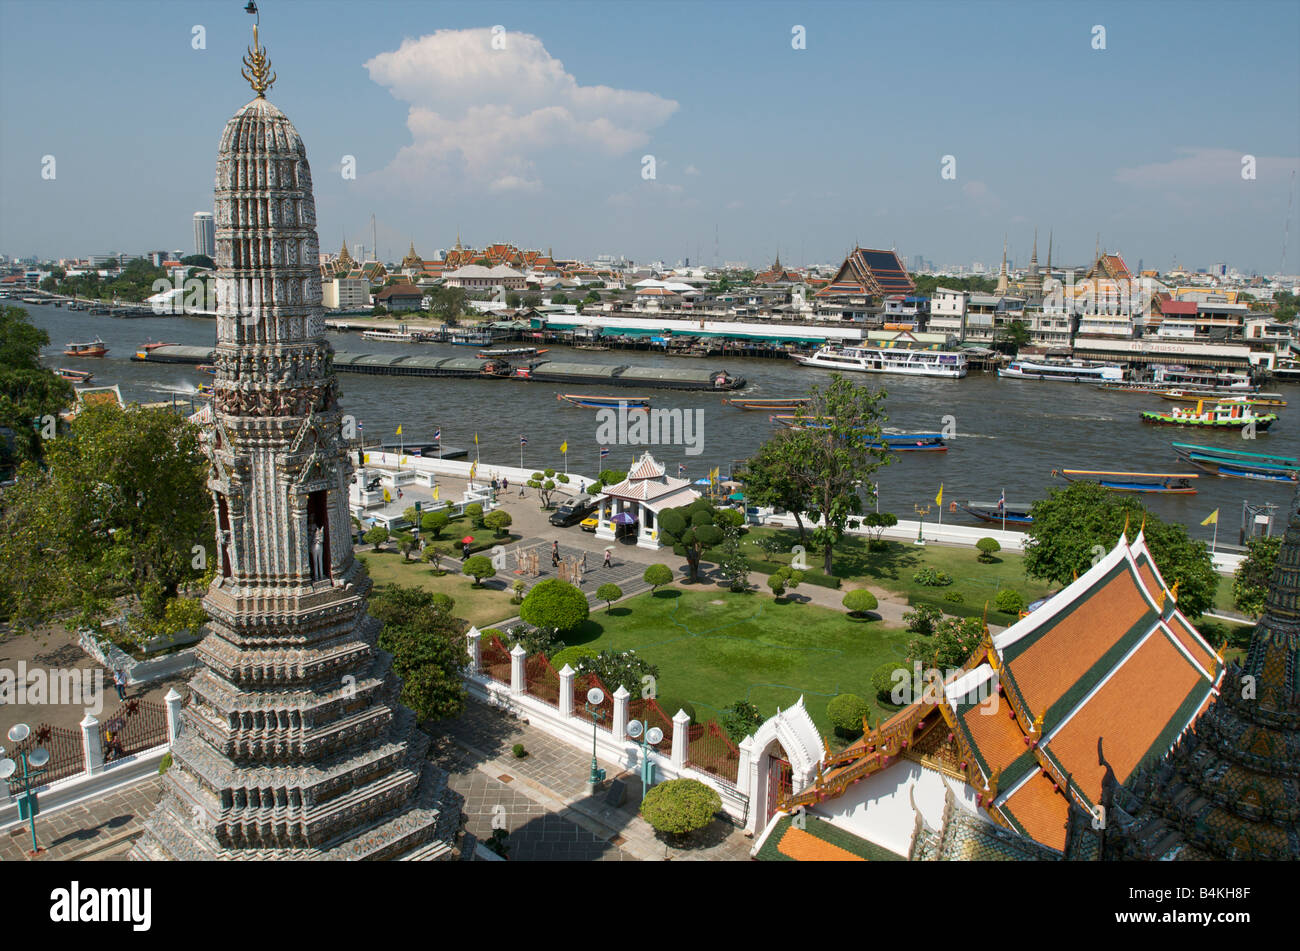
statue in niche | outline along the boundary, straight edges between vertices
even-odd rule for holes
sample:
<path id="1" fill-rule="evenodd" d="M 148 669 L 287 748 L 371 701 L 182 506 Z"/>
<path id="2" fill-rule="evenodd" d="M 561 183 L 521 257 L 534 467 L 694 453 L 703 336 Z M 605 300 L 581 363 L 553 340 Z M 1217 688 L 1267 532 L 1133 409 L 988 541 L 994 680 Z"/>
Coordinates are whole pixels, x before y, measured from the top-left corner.
<path id="1" fill-rule="evenodd" d="M 313 581 L 320 580 L 325 577 L 324 564 L 324 557 L 323 532 L 320 526 L 313 525 L 309 527 L 311 564 L 311 577 Z"/>

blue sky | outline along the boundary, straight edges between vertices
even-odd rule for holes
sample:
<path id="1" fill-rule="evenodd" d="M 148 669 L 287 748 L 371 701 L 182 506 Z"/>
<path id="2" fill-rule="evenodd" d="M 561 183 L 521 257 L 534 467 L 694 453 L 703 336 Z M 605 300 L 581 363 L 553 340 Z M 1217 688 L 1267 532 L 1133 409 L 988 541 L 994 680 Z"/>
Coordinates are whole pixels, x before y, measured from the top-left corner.
<path id="1" fill-rule="evenodd" d="M 458 227 L 466 244 L 508 241 L 573 257 L 619 252 L 639 260 L 714 260 L 715 229 L 720 259 L 766 263 L 779 247 L 785 263 L 837 262 L 855 241 L 947 263 L 998 262 L 1005 232 L 1014 258 L 1026 261 L 1036 224 L 1043 258 L 1051 228 L 1058 262 L 1081 263 L 1101 244 L 1147 266 L 1230 264 L 1268 274 L 1280 270 L 1290 205 L 1287 271 L 1300 272 L 1293 174 L 1300 163 L 1300 4 L 1290 3 L 843 3 L 433 3 L 264 0 L 261 35 L 279 78 L 269 95 L 303 134 L 313 170 L 322 247 L 369 242 L 369 215 L 377 217 L 380 250 L 400 257 L 411 239 L 425 255 L 454 243 Z M 52 255 L 192 247 L 191 214 L 211 207 L 216 150 L 224 121 L 253 95 L 238 73 L 253 21 L 238 2 L 0 2 L 0 253 Z M 1241 179 L 1243 155 L 1255 156 L 1256 179 Z M 45 154 L 57 160 L 54 181 L 40 178 Z M 945 154 L 955 157 L 955 180 L 939 175 Z M 356 179 L 341 176 L 344 155 L 356 157 Z M 494 25 L 505 27 L 505 50 L 491 48 Z M 806 29 L 806 49 L 791 48 L 795 25 Z M 642 179 L 644 155 L 655 156 L 655 179 Z M 203 25 L 206 49 L 193 49 L 193 25 Z M 1104 26 L 1106 50 L 1092 49 L 1096 25 Z"/>

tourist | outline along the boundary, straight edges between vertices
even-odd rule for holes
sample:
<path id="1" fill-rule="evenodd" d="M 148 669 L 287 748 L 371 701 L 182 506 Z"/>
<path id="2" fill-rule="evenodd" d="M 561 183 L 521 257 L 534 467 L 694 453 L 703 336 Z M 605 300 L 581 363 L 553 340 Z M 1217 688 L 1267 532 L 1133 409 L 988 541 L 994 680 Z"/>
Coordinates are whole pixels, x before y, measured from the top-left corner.
<path id="1" fill-rule="evenodd" d="M 581 558 L 580 567 L 583 572 L 587 571 L 586 553 L 585 549 L 582 553 Z"/>
<path id="2" fill-rule="evenodd" d="M 607 568 L 612 567 L 612 550 L 609 548 L 605 548 L 604 555 L 603 567 Z"/>
<path id="3" fill-rule="evenodd" d="M 502 482 L 502 492 L 509 492 L 509 484 L 508 477 L 503 477 Z"/>
<path id="4" fill-rule="evenodd" d="M 127 683 L 127 678 L 125 672 L 120 668 L 115 668 L 113 672 L 113 677 L 114 687 L 119 701 L 123 701 L 126 699 L 125 690 Z"/>
<path id="5" fill-rule="evenodd" d="M 105 760 L 119 759 L 125 756 L 126 752 L 122 746 L 120 736 L 120 731 L 112 730 L 108 730 L 105 734 Z"/>
<path id="6" fill-rule="evenodd" d="M 553 541 L 553 546 L 551 555 L 553 567 L 557 567 L 560 562 L 560 557 L 558 545 L 558 541 Z"/>

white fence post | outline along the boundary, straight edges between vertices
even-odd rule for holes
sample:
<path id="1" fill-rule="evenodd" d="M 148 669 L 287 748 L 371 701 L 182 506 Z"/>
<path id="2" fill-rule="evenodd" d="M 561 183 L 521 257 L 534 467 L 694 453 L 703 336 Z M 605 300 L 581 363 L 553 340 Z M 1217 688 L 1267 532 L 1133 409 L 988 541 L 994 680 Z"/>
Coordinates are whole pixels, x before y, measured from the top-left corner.
<path id="1" fill-rule="evenodd" d="M 628 710 L 630 694 L 624 685 L 620 685 L 613 695 L 612 733 L 615 741 L 620 743 L 626 738 L 628 719 Z"/>
<path id="2" fill-rule="evenodd" d="M 737 788 L 742 795 L 749 796 L 752 792 L 751 788 L 750 765 L 752 758 L 752 752 L 755 741 L 753 735 L 747 735 L 738 745 L 738 759 Z"/>
<path id="3" fill-rule="evenodd" d="M 164 698 L 166 709 L 168 732 L 168 742 L 169 746 L 174 743 L 179 736 L 181 728 L 181 713 L 183 697 L 173 686 Z"/>
<path id="4" fill-rule="evenodd" d="M 559 713 L 562 718 L 571 718 L 573 714 L 573 683 L 576 672 L 567 663 L 558 673 L 560 681 L 559 700 Z"/>
<path id="5" fill-rule="evenodd" d="M 684 710 L 680 710 L 673 716 L 673 728 L 671 757 L 674 768 L 679 771 L 685 767 L 689 741 L 689 731 L 690 717 Z"/>
<path id="6" fill-rule="evenodd" d="M 481 632 L 475 627 L 471 627 L 467 634 L 467 646 L 470 659 L 469 672 L 472 674 L 477 674 L 481 672 Z"/>
<path id="7" fill-rule="evenodd" d="M 103 748 L 99 721 L 88 712 L 81 722 L 85 770 L 89 774 L 99 773 L 103 766 Z"/>
<path id="8" fill-rule="evenodd" d="M 516 644 L 510 653 L 511 657 L 511 694 L 516 696 L 524 693 L 526 684 L 525 679 L 525 661 L 527 653 L 521 644 Z"/>

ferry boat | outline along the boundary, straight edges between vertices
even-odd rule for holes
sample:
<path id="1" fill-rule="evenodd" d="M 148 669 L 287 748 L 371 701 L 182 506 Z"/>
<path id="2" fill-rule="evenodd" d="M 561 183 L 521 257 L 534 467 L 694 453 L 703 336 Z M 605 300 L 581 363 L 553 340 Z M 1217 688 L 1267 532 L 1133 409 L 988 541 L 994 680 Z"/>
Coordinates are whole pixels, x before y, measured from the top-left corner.
<path id="1" fill-rule="evenodd" d="M 826 346 L 819 349 L 811 355 L 794 354 L 793 359 L 802 366 L 845 371 L 939 377 L 956 379 L 964 377 L 968 370 L 967 355 L 961 352 L 933 350 L 916 350 L 901 348 L 852 347 L 842 348 Z"/>
<path id="2" fill-rule="evenodd" d="M 94 341 L 81 343 L 71 342 L 67 344 L 64 354 L 68 356 L 79 357 L 102 357 L 107 354 L 108 348 L 100 338 L 96 338 Z"/>
<path id="3" fill-rule="evenodd" d="M 54 371 L 57 376 L 69 382 L 76 384 L 82 384 L 90 382 L 92 378 L 92 373 L 88 371 L 64 368 L 59 368 Z"/>
<path id="4" fill-rule="evenodd" d="M 382 330 L 367 330 L 362 332 L 361 336 L 366 339 L 395 342 L 412 342 L 417 339 L 417 335 L 413 332 Z"/>
<path id="5" fill-rule="evenodd" d="M 1207 409 L 1204 400 L 1199 400 L 1195 407 L 1174 407 L 1169 413 L 1147 412 L 1140 413 L 1140 419 L 1146 423 L 1219 429 L 1224 428 L 1243 429 L 1250 426 L 1259 431 L 1266 431 L 1279 417 L 1274 413 L 1262 415 L 1256 413 L 1248 402 L 1233 400 L 1217 402 Z"/>
<path id="6" fill-rule="evenodd" d="M 448 342 L 453 345 L 464 346 L 487 346 L 493 344 L 495 337 L 490 331 L 453 331 Z"/>
<path id="7" fill-rule="evenodd" d="M 547 353 L 548 349 L 539 349 L 535 347 L 517 347 L 515 348 L 504 348 L 489 350 L 484 350 L 477 353 L 477 357 L 487 359 L 511 357 L 535 356 Z"/>
<path id="8" fill-rule="evenodd" d="M 1184 366 L 1171 365 L 1155 367 L 1153 377 L 1154 381 L 1172 388 L 1189 388 L 1213 391 L 1217 393 L 1228 391 L 1247 391 L 1253 388 L 1250 376 L 1246 373 L 1208 370 L 1191 370 Z"/>
<path id="9" fill-rule="evenodd" d="M 810 403 L 810 399 L 806 397 L 790 398 L 751 398 L 736 397 L 722 399 L 723 404 L 731 405 L 743 410 L 761 410 L 765 411 L 784 410 L 796 410 L 803 409 Z"/>
<path id="10" fill-rule="evenodd" d="M 1113 491 L 1166 494 L 1196 494 L 1197 490 L 1191 484 L 1190 480 L 1200 478 L 1196 473 L 1150 473 L 1063 469 L 1053 470 L 1052 475 L 1061 477 L 1070 482 L 1091 481 Z"/>
<path id="11" fill-rule="evenodd" d="M 558 394 L 556 399 L 583 408 L 618 408 L 624 405 L 628 411 L 648 410 L 650 405 L 650 399 L 646 398 L 623 396 L 592 396 L 577 394 Z"/>
<path id="12" fill-rule="evenodd" d="M 1124 369 L 1118 366 L 1086 361 L 1036 362 L 1017 360 L 997 371 L 999 378 L 1027 379 L 1081 383 L 1118 383 L 1124 380 Z"/>

